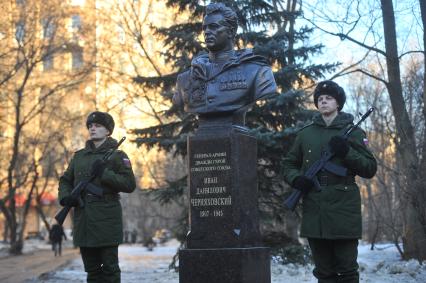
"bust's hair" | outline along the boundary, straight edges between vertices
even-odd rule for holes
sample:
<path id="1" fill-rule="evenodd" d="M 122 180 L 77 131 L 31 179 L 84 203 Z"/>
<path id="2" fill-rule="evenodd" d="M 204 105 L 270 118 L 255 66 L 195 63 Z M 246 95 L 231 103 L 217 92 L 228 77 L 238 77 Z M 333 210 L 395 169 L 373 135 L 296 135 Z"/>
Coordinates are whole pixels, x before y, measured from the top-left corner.
<path id="1" fill-rule="evenodd" d="M 224 16 L 226 25 L 232 29 L 234 34 L 235 35 L 238 28 L 238 19 L 237 15 L 233 10 L 222 3 L 211 3 L 206 6 L 206 9 L 205 16 L 216 13 L 220 13 Z"/>

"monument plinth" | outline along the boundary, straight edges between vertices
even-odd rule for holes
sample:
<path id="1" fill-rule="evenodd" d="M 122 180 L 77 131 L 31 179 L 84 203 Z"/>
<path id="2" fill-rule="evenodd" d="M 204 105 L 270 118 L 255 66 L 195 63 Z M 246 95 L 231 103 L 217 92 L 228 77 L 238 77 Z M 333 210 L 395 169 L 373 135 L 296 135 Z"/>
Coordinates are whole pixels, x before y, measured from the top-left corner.
<path id="1" fill-rule="evenodd" d="M 269 249 L 261 246 L 258 223 L 257 186 L 257 143 L 255 137 L 249 134 L 247 128 L 226 123 L 222 119 L 221 123 L 210 121 L 201 121 L 199 129 L 192 135 L 188 137 L 189 174 L 188 179 L 190 199 L 190 225 L 187 237 L 187 248 L 180 251 L 179 258 L 180 282 L 185 283 L 233 282 L 248 283 L 257 283 L 270 282 L 270 268 Z"/>

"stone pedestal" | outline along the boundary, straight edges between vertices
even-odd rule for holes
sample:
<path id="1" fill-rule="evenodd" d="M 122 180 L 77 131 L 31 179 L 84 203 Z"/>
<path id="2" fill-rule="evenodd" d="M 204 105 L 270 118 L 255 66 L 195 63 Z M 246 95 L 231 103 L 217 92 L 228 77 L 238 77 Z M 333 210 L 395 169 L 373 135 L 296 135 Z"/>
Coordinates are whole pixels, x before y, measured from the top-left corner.
<path id="1" fill-rule="evenodd" d="M 231 124 L 215 123 L 202 124 L 195 134 L 188 138 L 189 175 L 188 179 L 190 199 L 190 225 L 187 237 L 187 248 L 179 251 L 179 263 L 180 283 L 270 283 L 270 268 L 269 249 L 261 246 L 258 223 L 257 160 L 257 141 L 248 131 L 245 127 L 235 126 Z"/>
<path id="2" fill-rule="evenodd" d="M 258 283 L 271 282 L 270 269 L 270 261 L 269 248 L 244 248 L 204 249 L 182 249 L 179 254 L 179 282 L 204 283 Z"/>

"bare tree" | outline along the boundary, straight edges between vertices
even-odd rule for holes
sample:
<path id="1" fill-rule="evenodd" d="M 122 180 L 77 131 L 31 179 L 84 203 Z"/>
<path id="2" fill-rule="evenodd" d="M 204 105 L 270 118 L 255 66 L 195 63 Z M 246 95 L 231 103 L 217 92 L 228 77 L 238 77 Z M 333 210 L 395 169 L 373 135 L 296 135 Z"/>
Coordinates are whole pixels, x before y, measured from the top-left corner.
<path id="1" fill-rule="evenodd" d="M 0 58 L 4 72 L 0 73 L 0 80 L 2 84 L 1 95 L 7 97 L 3 103 L 7 113 L 2 118 L 1 123 L 8 133 L 7 140 L 3 146 L 7 148 L 7 154 L 3 155 L 3 160 L 5 167 L 0 167 L 1 184 L 3 193 L 0 200 L 0 209 L 6 219 L 9 233 L 8 238 L 10 242 L 10 253 L 17 254 L 22 253 L 23 243 L 23 237 L 27 214 L 40 178 L 38 167 L 42 157 L 37 157 L 37 152 L 48 150 L 43 144 L 47 144 L 54 137 L 52 133 L 54 129 L 59 127 L 60 131 L 65 128 L 59 123 L 67 117 L 72 117 L 67 109 L 66 105 L 70 100 L 67 95 L 82 84 L 91 72 L 92 68 L 90 64 L 77 66 L 61 73 L 48 72 L 53 69 L 53 59 L 65 61 L 64 56 L 76 48 L 75 43 L 66 31 L 66 24 L 69 14 L 61 1 L 51 1 L 44 3 L 34 0 L 29 0 L 22 4 L 15 4 L 15 0 L 4 3 L 2 13 L 9 13 L 14 16 L 10 18 L 9 24 L 2 26 L 8 42 L 3 48 L 5 56 Z M 18 192 L 26 195 L 24 207 L 22 214 L 18 213 L 16 198 Z M 50 120 L 45 119 L 50 116 Z"/>

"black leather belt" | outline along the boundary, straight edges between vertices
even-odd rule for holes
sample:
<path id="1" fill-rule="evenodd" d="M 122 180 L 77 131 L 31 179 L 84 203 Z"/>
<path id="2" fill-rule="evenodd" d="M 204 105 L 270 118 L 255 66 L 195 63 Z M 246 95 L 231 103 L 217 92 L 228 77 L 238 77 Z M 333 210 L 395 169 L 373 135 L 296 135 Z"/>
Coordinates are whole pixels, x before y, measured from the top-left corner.
<path id="1" fill-rule="evenodd" d="M 335 185 L 340 185 L 338 184 L 345 185 L 355 184 L 355 180 L 354 176 L 338 177 L 340 176 L 332 176 L 324 174 L 321 174 L 317 176 L 318 182 L 321 187 L 323 187 Z"/>
<path id="2" fill-rule="evenodd" d="M 87 201 L 103 201 L 101 200 L 107 201 L 114 200 L 118 200 L 120 199 L 120 195 L 118 194 L 104 194 L 103 196 L 99 196 L 92 194 L 88 193 L 86 196 Z"/>

